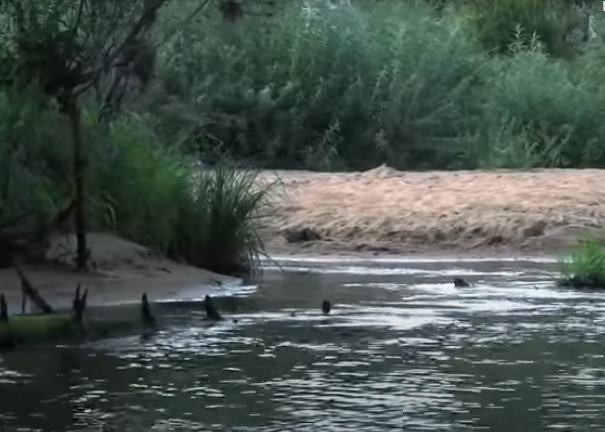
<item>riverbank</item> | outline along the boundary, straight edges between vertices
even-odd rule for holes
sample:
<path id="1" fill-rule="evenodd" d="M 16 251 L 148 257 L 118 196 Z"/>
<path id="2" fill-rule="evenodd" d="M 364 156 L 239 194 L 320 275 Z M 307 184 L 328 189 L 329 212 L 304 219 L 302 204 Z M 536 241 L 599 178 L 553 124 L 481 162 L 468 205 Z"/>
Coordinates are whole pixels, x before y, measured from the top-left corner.
<path id="1" fill-rule="evenodd" d="M 81 283 L 83 289 L 89 289 L 89 305 L 121 304 L 139 302 L 143 293 L 147 293 L 151 301 L 174 299 L 182 300 L 203 298 L 204 294 L 214 294 L 222 289 L 221 285 L 239 282 L 239 280 L 194 267 L 177 263 L 155 254 L 143 246 L 121 239 L 109 234 L 91 233 L 88 237 L 88 245 L 91 252 L 92 270 L 85 275 L 74 270 L 75 248 L 75 240 L 73 236 L 55 238 L 47 255 L 50 264 L 21 267 L 26 275 L 50 304 L 58 308 L 70 307 L 76 286 Z M 11 314 L 21 310 L 21 293 L 20 282 L 14 269 L 0 269 L 0 293 L 5 293 Z"/>
<path id="2" fill-rule="evenodd" d="M 599 186 L 605 184 L 605 170 L 587 169 L 514 171 L 509 170 L 441 172 L 400 172 L 385 166 L 361 173 L 317 173 L 293 171 L 265 172 L 262 179 L 271 180 L 279 176 L 289 193 L 274 200 L 275 214 L 263 221 L 262 234 L 271 255 L 406 255 L 474 257 L 488 256 L 554 256 L 584 236 L 590 234 L 605 239 L 605 190 Z"/>
<path id="3" fill-rule="evenodd" d="M 261 235 L 271 256 L 296 257 L 357 256 L 368 257 L 397 255 L 406 257 L 449 258 L 552 257 L 587 234 L 605 238 L 605 190 L 597 186 L 605 184 L 605 170 L 569 170 L 434 172 L 413 173 L 401 172 L 383 166 L 363 173 L 317 173 L 293 171 L 262 172 L 260 180 L 281 179 L 285 188 L 273 197 L 274 215 L 261 220 Z M 171 299 L 192 299 L 221 291 L 220 285 L 238 281 L 202 269 L 180 264 L 154 254 L 147 248 L 107 234 L 91 233 L 88 238 L 94 270 L 84 275 L 73 270 L 75 241 L 72 237 L 56 238 L 47 256 L 54 264 L 23 267 L 24 271 L 49 302 L 58 307 L 69 307 L 77 283 L 90 290 L 90 304 L 126 303 L 137 302 L 145 291 L 152 301 Z M 6 295 L 11 311 L 19 310 L 21 302 L 20 284 L 14 269 L 0 270 L 0 291 Z"/>

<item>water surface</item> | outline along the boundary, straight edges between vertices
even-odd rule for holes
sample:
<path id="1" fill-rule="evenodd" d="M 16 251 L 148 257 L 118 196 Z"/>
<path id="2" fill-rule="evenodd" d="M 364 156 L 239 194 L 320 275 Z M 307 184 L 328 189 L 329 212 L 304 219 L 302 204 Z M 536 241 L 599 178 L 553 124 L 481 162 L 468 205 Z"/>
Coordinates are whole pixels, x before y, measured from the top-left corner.
<path id="1" fill-rule="evenodd" d="M 257 290 L 253 285 L 216 300 L 229 320 L 208 326 L 198 304 L 173 305 L 168 313 L 169 327 L 146 341 L 135 335 L 71 346 L 40 346 L 9 353 L 0 358 L 0 413 L 7 431 L 73 431 L 104 430 L 127 431 L 368 431 L 578 431 L 605 430 L 604 324 L 605 306 L 601 293 L 577 292 L 552 287 L 554 265 L 549 262 L 505 261 L 442 262 L 313 262 L 290 259 L 281 270 L 269 268 Z M 451 281 L 460 275 L 475 284 L 474 288 L 455 289 Z M 334 311 L 326 317 L 319 312 L 324 297 L 334 302 Z"/>

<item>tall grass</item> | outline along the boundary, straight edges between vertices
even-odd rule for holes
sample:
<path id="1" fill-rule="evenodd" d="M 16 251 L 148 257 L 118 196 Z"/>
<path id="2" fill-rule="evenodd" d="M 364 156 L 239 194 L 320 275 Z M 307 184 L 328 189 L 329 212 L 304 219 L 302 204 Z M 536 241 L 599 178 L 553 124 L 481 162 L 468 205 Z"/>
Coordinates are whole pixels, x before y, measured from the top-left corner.
<path id="1" fill-rule="evenodd" d="M 174 240 L 171 246 L 173 255 L 186 257 L 188 262 L 213 269 L 219 272 L 229 274 L 247 274 L 260 268 L 259 258 L 264 252 L 262 248 L 262 240 L 255 228 L 259 218 L 271 215 L 270 203 L 267 199 L 269 194 L 276 188 L 277 182 L 263 184 L 258 181 L 258 174 L 251 171 L 235 170 L 224 164 L 219 164 L 215 169 L 203 171 L 198 174 L 193 185 L 194 201 L 183 200 L 184 207 L 179 210 L 182 218 L 174 233 Z"/>
<path id="2" fill-rule="evenodd" d="M 605 166 L 603 110 L 605 106 L 599 72 L 605 65 L 605 47 L 601 38 L 574 50 L 574 56 L 553 56 L 568 29 L 578 22 L 578 14 L 568 3 L 527 0 L 503 0 L 496 2 L 477 0 L 462 8 L 455 4 L 438 11 L 427 2 L 361 2 L 335 7 L 316 1 L 310 9 L 295 1 L 279 7 L 272 18 L 249 16 L 236 23 L 226 23 L 212 16 L 189 23 L 162 48 L 158 60 L 158 85 L 138 107 L 155 116 L 157 132 L 166 140 L 182 143 L 212 159 L 218 153 L 256 166 L 326 170 L 365 169 L 385 162 L 402 169 L 557 166 Z M 159 29 L 160 36 L 174 28 L 174 20 L 188 13 L 186 6 L 167 12 Z"/>
<path id="3" fill-rule="evenodd" d="M 87 171 L 87 206 L 91 229 L 111 231 L 179 260 L 216 271 L 241 274 L 259 270 L 259 257 L 263 252 L 263 246 L 256 232 L 256 218 L 263 216 L 268 209 L 268 195 L 274 184 L 258 186 L 254 174 L 225 167 L 211 172 L 201 171 L 191 158 L 177 148 L 160 141 L 151 128 L 146 117 L 126 112 L 107 128 L 96 123 L 96 116 L 87 115 L 84 122 L 89 160 Z M 40 106 L 39 101 L 25 94 L 0 93 L 0 177 L 0 233 L 15 218 L 28 213 L 46 218 L 71 197 L 71 148 L 64 119 L 53 111 Z"/>

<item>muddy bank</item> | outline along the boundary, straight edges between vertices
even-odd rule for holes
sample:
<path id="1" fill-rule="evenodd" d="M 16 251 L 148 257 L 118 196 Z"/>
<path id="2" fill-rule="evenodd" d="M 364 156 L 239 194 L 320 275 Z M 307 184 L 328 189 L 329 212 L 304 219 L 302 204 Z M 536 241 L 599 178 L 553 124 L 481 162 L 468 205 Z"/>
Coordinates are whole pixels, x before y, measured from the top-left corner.
<path id="1" fill-rule="evenodd" d="M 171 299 L 193 299 L 220 292 L 225 284 L 237 284 L 238 280 L 193 267 L 177 263 L 155 254 L 143 246 L 121 239 L 109 234 L 92 233 L 87 237 L 94 269 L 88 274 L 81 274 L 74 270 L 75 248 L 74 236 L 55 238 L 48 253 L 48 258 L 53 264 L 21 267 L 27 276 L 48 302 L 57 308 L 70 307 L 76 285 L 81 283 L 83 288 L 89 288 L 89 306 L 108 304 L 139 302 L 143 293 L 147 293 L 151 301 Z M 14 269 L 1 269 L 0 274 L 0 292 L 6 294 L 10 312 L 21 312 L 21 296 L 20 281 Z"/>
<path id="2" fill-rule="evenodd" d="M 556 254 L 586 234 L 605 238 L 605 181 L 605 170 L 536 170 L 521 172 L 508 170 L 410 173 L 397 171 L 384 166 L 362 173 L 263 172 L 262 179 L 273 179 L 278 175 L 287 187 L 287 195 L 275 198 L 275 214 L 263 222 L 262 233 L 271 254 L 325 255 L 330 254 L 398 254 L 438 256 L 456 254 L 472 257 L 487 254 L 498 256 L 521 255 L 530 256 Z"/>

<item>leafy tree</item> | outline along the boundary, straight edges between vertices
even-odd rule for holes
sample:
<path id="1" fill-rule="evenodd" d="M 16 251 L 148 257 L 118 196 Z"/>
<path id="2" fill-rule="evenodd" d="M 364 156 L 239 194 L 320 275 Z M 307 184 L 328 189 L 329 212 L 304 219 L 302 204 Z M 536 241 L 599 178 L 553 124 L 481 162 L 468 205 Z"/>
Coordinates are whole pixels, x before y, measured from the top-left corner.
<path id="1" fill-rule="evenodd" d="M 34 87 L 43 91 L 68 120 L 73 147 L 74 222 L 77 239 L 77 265 L 79 269 L 86 269 L 88 254 L 86 243 L 85 196 L 85 181 L 86 151 L 83 140 L 81 118 L 81 99 L 84 94 L 93 93 L 100 106 L 100 121 L 107 121 L 118 110 L 127 92 L 134 87 L 143 90 L 151 78 L 155 59 L 155 47 L 151 34 L 160 10 L 173 0 L 0 0 L 0 85 L 21 88 Z M 192 16 L 212 1 L 200 0 Z"/>

